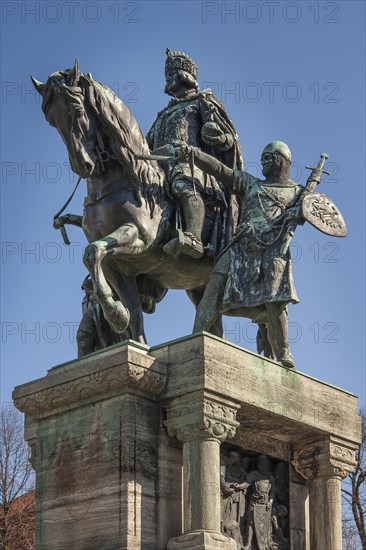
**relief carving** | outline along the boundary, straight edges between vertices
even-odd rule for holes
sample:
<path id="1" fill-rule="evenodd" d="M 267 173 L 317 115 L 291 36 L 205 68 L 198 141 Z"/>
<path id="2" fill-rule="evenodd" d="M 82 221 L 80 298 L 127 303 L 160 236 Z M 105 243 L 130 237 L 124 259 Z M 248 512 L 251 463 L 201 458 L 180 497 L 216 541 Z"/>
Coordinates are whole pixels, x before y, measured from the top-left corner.
<path id="1" fill-rule="evenodd" d="M 331 440 L 325 440 L 309 445 L 302 449 L 295 450 L 292 464 L 297 472 L 306 479 L 310 479 L 314 477 L 337 477 L 343 479 L 352 471 L 356 464 L 355 459 L 354 451 L 349 448 Z"/>
<path id="2" fill-rule="evenodd" d="M 141 390 L 156 395 L 160 394 L 164 388 L 166 383 L 166 374 L 161 370 L 155 370 L 136 364 L 126 362 L 79 378 L 69 383 L 59 384 L 48 389 L 38 391 L 23 397 L 14 399 L 16 407 L 20 410 L 30 415 L 40 414 L 58 407 L 63 407 L 89 397 L 96 396 L 124 386 Z"/>
<path id="3" fill-rule="evenodd" d="M 194 437 L 213 437 L 222 442 L 226 439 L 233 437 L 239 424 L 236 420 L 236 415 L 239 405 L 226 403 L 221 403 L 215 399 L 207 397 L 197 397 L 193 400 L 191 396 L 187 402 L 188 397 L 174 399 L 174 401 L 166 405 L 168 418 L 164 423 L 168 430 L 169 435 L 177 438 L 182 441 L 186 441 Z"/>
<path id="4" fill-rule="evenodd" d="M 238 550 L 264 549 L 269 550 L 289 550 L 289 488 L 288 467 L 285 462 L 272 459 L 267 456 L 233 447 L 223 446 L 221 454 L 220 476 L 221 484 L 221 530 L 223 534 L 235 540 Z"/>

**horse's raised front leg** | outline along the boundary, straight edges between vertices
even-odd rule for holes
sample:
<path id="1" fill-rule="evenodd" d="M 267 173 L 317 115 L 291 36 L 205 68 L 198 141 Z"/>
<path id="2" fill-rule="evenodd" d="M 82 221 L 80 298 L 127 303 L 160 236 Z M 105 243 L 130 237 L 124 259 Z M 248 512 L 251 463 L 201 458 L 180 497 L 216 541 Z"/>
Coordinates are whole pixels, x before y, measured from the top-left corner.
<path id="1" fill-rule="evenodd" d="M 126 224 L 107 236 L 97 241 L 90 243 L 85 249 L 83 260 L 91 276 L 93 284 L 93 291 L 101 306 L 105 317 L 117 333 L 122 333 L 126 330 L 130 323 L 130 311 L 122 302 L 113 298 L 112 290 L 107 281 L 102 268 L 102 262 L 105 257 L 110 255 L 125 254 L 132 254 L 141 252 L 145 249 L 145 244 L 139 237 L 137 227 L 131 224 Z"/>
<path id="2" fill-rule="evenodd" d="M 112 286 L 120 301 L 126 308 L 129 313 L 129 338 L 130 338 L 138 342 L 146 344 L 146 339 L 144 331 L 144 324 L 142 308 L 135 277 L 129 277 L 124 274 L 119 272 L 114 266 L 109 264 L 108 260 L 106 260 L 103 266 L 103 270 L 108 281 Z"/>

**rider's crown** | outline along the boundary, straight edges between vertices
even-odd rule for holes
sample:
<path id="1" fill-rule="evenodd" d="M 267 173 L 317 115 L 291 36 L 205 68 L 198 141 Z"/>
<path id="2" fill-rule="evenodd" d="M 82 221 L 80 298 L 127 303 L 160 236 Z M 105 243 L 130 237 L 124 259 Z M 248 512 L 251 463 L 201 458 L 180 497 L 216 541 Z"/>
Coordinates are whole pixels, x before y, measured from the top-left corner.
<path id="1" fill-rule="evenodd" d="M 196 80 L 198 73 L 198 69 L 196 64 L 189 56 L 182 52 L 178 51 L 172 51 L 169 49 L 166 50 L 167 57 L 165 65 L 165 73 L 169 69 L 175 69 L 179 71 L 184 71 L 192 75 Z"/>

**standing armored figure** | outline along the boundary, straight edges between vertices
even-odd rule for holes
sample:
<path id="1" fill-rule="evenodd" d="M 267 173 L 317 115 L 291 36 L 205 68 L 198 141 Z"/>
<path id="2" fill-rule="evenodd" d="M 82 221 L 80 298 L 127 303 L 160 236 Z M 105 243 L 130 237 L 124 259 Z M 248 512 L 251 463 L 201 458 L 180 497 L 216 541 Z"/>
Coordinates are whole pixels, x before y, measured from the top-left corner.
<path id="1" fill-rule="evenodd" d="M 276 359 L 286 367 L 294 367 L 294 361 L 289 348 L 287 304 L 297 303 L 298 299 L 293 280 L 290 252 L 280 253 L 287 234 L 286 229 L 294 220 L 300 224 L 298 198 L 304 188 L 289 179 L 291 152 L 286 144 L 276 141 L 267 145 L 263 151 L 261 158 L 265 180 L 261 180 L 244 171 L 230 170 L 221 163 L 199 151 L 195 151 L 194 161 L 202 169 L 219 177 L 230 190 L 242 199 L 238 229 L 235 238 L 219 258 L 197 311 L 194 332 L 205 330 L 211 325 L 220 313 L 234 310 L 258 323 L 267 323 L 270 340 Z M 189 155 L 189 147 L 181 147 L 180 156 Z"/>
<path id="2" fill-rule="evenodd" d="M 233 170 L 201 151 L 185 145 L 176 148 L 176 154 L 181 158 L 191 158 L 200 169 L 219 178 L 228 188 L 242 199 L 238 229 L 232 241 L 219 256 L 212 275 L 198 308 L 193 332 L 199 332 L 212 326 L 220 313 L 245 316 L 260 324 L 267 323 L 269 338 L 275 358 L 283 365 L 289 368 L 294 368 L 294 360 L 289 348 L 287 304 L 299 302 L 294 285 L 289 245 L 297 225 L 301 225 L 307 220 L 324 233 L 340 237 L 346 235 L 346 228 L 342 215 L 334 204 L 323 194 L 313 192 L 322 177 L 324 161 L 328 156 L 323 153 L 317 167 L 308 167 L 311 171 L 305 188 L 290 179 L 291 155 L 290 148 L 282 141 L 273 141 L 265 147 L 261 156 L 262 172 L 266 179 L 260 179 L 244 171 Z"/>
<path id="3" fill-rule="evenodd" d="M 166 85 L 165 92 L 173 98 L 165 109 L 158 113 L 157 118 L 147 136 L 150 148 L 154 151 L 183 141 L 213 156 L 232 169 L 244 169 L 239 142 L 235 128 L 222 103 L 208 90 L 199 91 L 197 79 L 198 68 L 194 61 L 184 53 L 168 49 L 165 70 Z M 184 253 L 196 258 L 203 256 L 202 232 L 205 217 L 204 194 L 206 189 L 212 195 L 220 195 L 222 188 L 214 177 L 204 173 L 183 159 L 178 161 L 171 170 L 165 163 L 163 167 L 170 185 L 171 196 L 180 204 L 183 215 L 183 239 L 174 238 L 164 246 L 164 252 L 177 255 Z"/>
<path id="4" fill-rule="evenodd" d="M 272 546 L 272 525 L 271 521 L 272 515 L 272 506 L 275 492 L 274 479 L 270 471 L 270 460 L 264 455 L 258 456 L 258 463 L 257 470 L 250 472 L 247 476 L 248 482 L 251 483 L 247 518 L 245 543 L 244 550 L 251 550 L 253 538 L 255 539 L 258 550 L 270 550 Z"/>

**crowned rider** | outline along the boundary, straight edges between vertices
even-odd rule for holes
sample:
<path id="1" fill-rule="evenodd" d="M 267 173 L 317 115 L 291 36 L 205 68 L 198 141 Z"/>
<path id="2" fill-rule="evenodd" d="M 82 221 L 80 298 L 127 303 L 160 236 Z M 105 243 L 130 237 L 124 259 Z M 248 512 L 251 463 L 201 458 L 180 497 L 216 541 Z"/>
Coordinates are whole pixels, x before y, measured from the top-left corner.
<path id="1" fill-rule="evenodd" d="M 157 118 L 147 136 L 150 148 L 154 151 L 168 145 L 174 145 L 178 142 L 184 142 L 210 154 L 232 169 L 243 169 L 243 163 L 237 134 L 234 125 L 221 102 L 213 96 L 209 88 L 200 92 L 197 80 L 198 69 L 194 61 L 184 53 L 167 49 L 167 57 L 165 67 L 166 88 L 164 92 L 173 97 L 166 108 L 159 112 Z M 204 173 L 198 168 L 194 168 L 184 159 L 178 161 L 171 171 L 169 166 L 163 165 L 169 182 L 171 195 L 180 203 L 183 216 L 183 238 L 173 238 L 164 247 L 165 253 L 177 255 L 184 253 L 196 258 L 203 256 L 202 233 L 205 216 L 205 207 L 203 197 L 207 189 L 212 196 L 219 196 L 223 188 L 214 177 Z"/>

